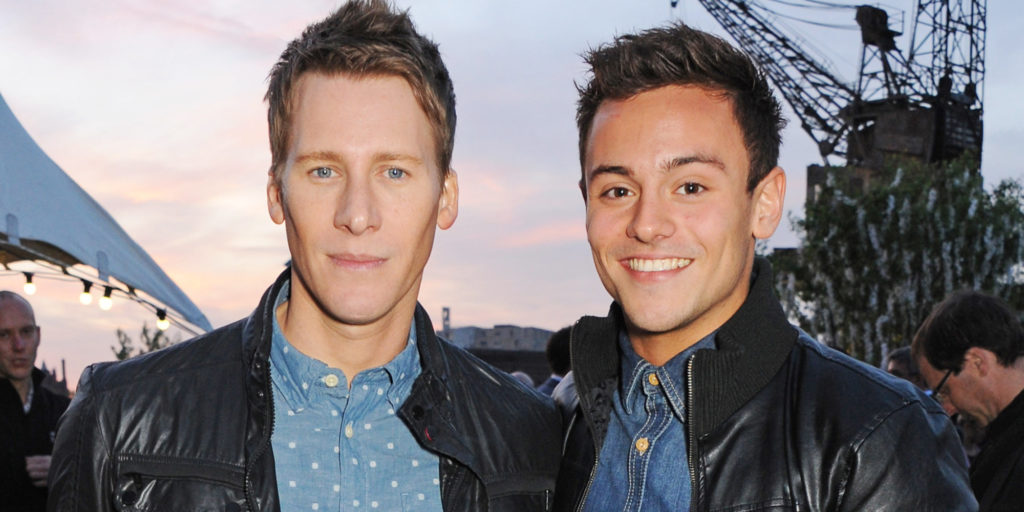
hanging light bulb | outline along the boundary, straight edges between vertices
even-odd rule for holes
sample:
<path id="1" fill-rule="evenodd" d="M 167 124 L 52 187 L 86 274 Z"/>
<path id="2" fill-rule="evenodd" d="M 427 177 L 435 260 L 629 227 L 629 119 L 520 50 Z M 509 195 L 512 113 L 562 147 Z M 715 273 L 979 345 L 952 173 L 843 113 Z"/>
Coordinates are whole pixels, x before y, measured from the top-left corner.
<path id="1" fill-rule="evenodd" d="M 106 285 L 103 296 L 99 300 L 99 307 L 103 310 L 110 310 L 112 306 L 112 301 L 111 297 L 112 291 L 112 287 Z"/>
<path id="2" fill-rule="evenodd" d="M 23 272 L 26 279 L 24 286 L 24 292 L 28 295 L 34 295 L 37 289 L 35 284 L 33 282 L 33 273 L 27 272 Z"/>
<path id="3" fill-rule="evenodd" d="M 82 281 L 83 285 L 83 290 L 80 295 L 79 298 L 81 304 L 86 305 L 91 304 L 93 298 L 90 291 L 91 289 L 92 283 L 83 279 Z"/>
<path id="4" fill-rule="evenodd" d="M 170 326 L 170 322 L 167 318 L 167 314 L 165 309 L 161 309 L 157 311 L 157 315 L 158 319 L 156 323 L 157 328 L 162 331 L 166 331 Z"/>

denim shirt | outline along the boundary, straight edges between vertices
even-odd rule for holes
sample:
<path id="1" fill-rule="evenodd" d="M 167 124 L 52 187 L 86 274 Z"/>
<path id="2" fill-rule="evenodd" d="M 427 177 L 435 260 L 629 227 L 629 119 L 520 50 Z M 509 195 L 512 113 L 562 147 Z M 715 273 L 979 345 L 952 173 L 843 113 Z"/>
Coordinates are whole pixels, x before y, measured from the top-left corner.
<path id="1" fill-rule="evenodd" d="M 625 331 L 619 335 L 621 379 L 612 401 L 613 406 L 606 436 L 599 455 L 595 478 L 590 486 L 583 510 L 590 512 L 615 510 L 630 511 L 649 510 L 689 510 L 691 491 L 685 427 L 686 365 L 689 358 L 699 349 L 716 349 L 712 333 L 674 357 L 661 367 L 650 364 L 635 352 Z"/>
<path id="2" fill-rule="evenodd" d="M 281 510 L 337 510 L 441 511 L 438 456 L 421 447 L 395 412 L 409 395 L 413 384 L 421 369 L 413 322 L 406 347 L 393 360 L 381 367 L 365 370 L 354 377 L 351 388 L 343 372 L 300 352 L 286 340 L 275 316 L 270 360 L 274 399 L 275 421 L 272 440 Z M 287 300 L 289 288 L 286 284 L 277 298 L 277 306 Z"/>

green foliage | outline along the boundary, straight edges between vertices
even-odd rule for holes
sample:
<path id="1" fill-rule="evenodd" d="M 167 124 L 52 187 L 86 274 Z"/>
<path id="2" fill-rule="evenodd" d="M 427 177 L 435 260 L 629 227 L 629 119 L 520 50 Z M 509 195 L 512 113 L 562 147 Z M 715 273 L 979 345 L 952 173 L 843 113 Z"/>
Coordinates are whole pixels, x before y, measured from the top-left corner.
<path id="1" fill-rule="evenodd" d="M 915 331 L 932 307 L 954 291 L 966 288 L 981 290 L 1001 297 L 1018 310 L 1024 305 L 1024 189 L 1019 181 L 1007 180 L 987 191 L 973 158 L 965 157 L 939 165 L 908 161 L 872 175 L 866 190 L 850 190 L 847 168 L 830 168 L 827 183 L 818 190 L 814 202 L 807 202 L 804 219 L 792 221 L 804 240 L 799 250 L 772 259 L 780 276 L 778 290 L 790 316 L 823 341 L 875 365 L 889 349 L 909 344 Z"/>
<path id="2" fill-rule="evenodd" d="M 119 328 L 116 332 L 118 344 L 110 347 L 116 359 L 122 361 L 132 357 L 161 349 L 181 341 L 177 339 L 172 340 L 165 332 L 158 329 L 150 331 L 147 325 L 143 324 L 140 334 L 138 347 L 135 342 L 129 335 Z"/>

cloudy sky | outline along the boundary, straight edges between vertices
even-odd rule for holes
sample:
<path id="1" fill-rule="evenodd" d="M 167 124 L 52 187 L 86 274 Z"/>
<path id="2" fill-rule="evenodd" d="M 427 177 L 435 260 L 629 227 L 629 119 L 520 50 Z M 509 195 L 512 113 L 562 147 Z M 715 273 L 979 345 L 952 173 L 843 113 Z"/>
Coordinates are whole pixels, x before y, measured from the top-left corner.
<path id="1" fill-rule="evenodd" d="M 247 315 L 288 258 L 283 228 L 270 223 L 265 204 L 266 171 L 269 161 L 263 98 L 268 71 L 289 40 L 338 5 L 338 0 L 277 1 L 269 0 L 118 0 L 85 2 L 0 0 L 0 92 L 20 121 L 50 157 L 100 203 L 194 301 L 216 327 Z M 695 0 L 681 0 L 675 9 L 668 0 L 469 1 L 405 0 L 419 28 L 438 42 L 455 83 L 459 121 L 453 165 L 460 175 L 460 215 L 454 227 L 438 236 L 421 291 L 421 300 L 439 326 L 442 306 L 451 306 L 454 326 L 507 323 L 557 329 L 584 314 L 605 312 L 609 298 L 596 277 L 585 238 L 583 205 L 578 192 L 573 82 L 584 75 L 579 53 L 620 34 L 681 19 L 711 32 L 724 33 Z M 988 16 L 984 174 L 989 182 L 1023 176 L 1016 149 L 1024 138 L 1024 103 L 1016 96 L 1024 70 L 1019 51 L 1024 8 L 1005 2 L 990 2 Z M 39 358 L 52 367 L 65 358 L 72 387 L 86 364 L 110 358 L 117 327 L 135 335 L 153 316 L 132 303 L 117 303 L 109 313 L 77 303 L 79 284 L 45 281 L 33 299 L 44 336 Z M 788 20 L 811 47 L 828 56 L 846 80 L 855 77 L 860 37 L 855 31 L 818 28 Z M 789 175 L 788 210 L 799 214 L 804 200 L 805 166 L 819 161 L 813 145 L 794 119 L 786 132 L 781 160 Z M 852 26 L 853 11 L 795 10 L 767 0 L 786 14 Z M 771 245 L 792 247 L 797 241 L 786 219 Z M 21 290 L 22 277 L 0 276 L 0 287 Z M 909 34 L 910 0 L 891 0 L 887 3 L 904 9 Z"/>

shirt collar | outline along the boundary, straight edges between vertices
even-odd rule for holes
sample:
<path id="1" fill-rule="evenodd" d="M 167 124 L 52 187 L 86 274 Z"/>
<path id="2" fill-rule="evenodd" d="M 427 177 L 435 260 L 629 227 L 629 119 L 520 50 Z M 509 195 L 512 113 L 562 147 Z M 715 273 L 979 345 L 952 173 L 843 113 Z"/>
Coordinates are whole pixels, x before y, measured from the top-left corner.
<path id="1" fill-rule="evenodd" d="M 31 377 L 28 381 L 28 390 L 26 396 L 26 400 L 23 406 L 23 410 L 26 415 L 31 411 L 32 404 L 34 399 L 34 383 Z"/>
<path id="2" fill-rule="evenodd" d="M 293 410 L 301 410 L 311 401 L 325 395 L 347 398 L 349 394 L 348 378 L 340 369 L 330 367 L 325 363 L 300 352 L 285 337 L 275 315 L 272 316 L 273 331 L 270 358 L 272 381 Z M 392 406 L 397 409 L 411 391 L 413 382 L 420 372 L 420 360 L 416 342 L 416 322 L 413 318 L 405 347 L 397 356 L 383 366 L 365 370 L 359 374 L 361 382 L 364 377 L 378 387 L 385 389 Z M 290 282 L 285 282 L 276 297 L 274 310 L 289 299 Z"/>
<path id="3" fill-rule="evenodd" d="M 690 357 L 699 350 L 703 349 L 716 350 L 715 337 L 717 330 L 711 333 L 678 354 L 660 367 L 650 363 L 636 353 L 625 330 L 619 332 L 618 342 L 622 356 L 620 361 L 622 378 L 620 382 L 619 396 L 623 407 L 628 414 L 632 414 L 632 407 L 635 395 L 642 392 L 645 378 L 653 372 L 664 385 L 673 387 L 678 390 L 686 390 L 685 373 L 685 366 Z M 683 416 L 683 405 L 672 399 L 680 394 L 668 393 L 669 399 L 678 416 Z"/>

